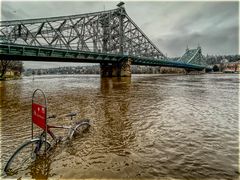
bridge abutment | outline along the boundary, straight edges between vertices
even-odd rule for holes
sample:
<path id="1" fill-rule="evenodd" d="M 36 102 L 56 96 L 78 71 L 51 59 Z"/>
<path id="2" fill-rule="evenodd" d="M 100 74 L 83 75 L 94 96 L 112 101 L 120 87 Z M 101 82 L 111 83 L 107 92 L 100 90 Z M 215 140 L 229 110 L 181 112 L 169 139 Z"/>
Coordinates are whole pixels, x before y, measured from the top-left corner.
<path id="1" fill-rule="evenodd" d="M 129 58 L 128 60 L 120 61 L 122 62 L 112 63 L 101 63 L 100 65 L 100 69 L 101 77 L 130 77 L 131 75 L 131 59 Z"/>

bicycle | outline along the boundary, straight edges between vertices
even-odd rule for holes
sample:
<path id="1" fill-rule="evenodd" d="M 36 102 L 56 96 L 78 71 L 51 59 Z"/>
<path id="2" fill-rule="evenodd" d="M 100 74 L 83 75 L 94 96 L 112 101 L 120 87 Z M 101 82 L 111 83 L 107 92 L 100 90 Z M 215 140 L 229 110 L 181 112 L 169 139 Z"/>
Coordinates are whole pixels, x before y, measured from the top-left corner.
<path id="1" fill-rule="evenodd" d="M 37 109 L 42 108 L 46 108 L 46 106 L 39 106 L 39 104 L 37 104 L 32 103 L 33 110 L 32 112 L 32 138 L 21 145 L 12 155 L 7 162 L 4 168 L 4 172 L 8 175 L 12 175 L 17 173 L 20 169 L 24 169 L 26 165 L 28 167 L 30 163 L 36 160 L 36 158 L 40 157 L 50 151 L 51 147 L 52 147 L 58 143 L 64 141 L 68 139 L 71 140 L 73 136 L 82 132 L 90 127 L 89 119 L 83 119 L 72 124 L 73 125 L 67 126 L 56 126 L 50 125 L 47 123 L 47 119 L 56 118 L 55 114 L 46 118 L 46 109 L 41 109 L 39 110 L 43 110 L 45 117 L 38 113 L 38 115 L 34 110 L 36 110 L 35 105 L 36 105 Z M 68 131 L 66 138 L 58 137 L 50 130 L 54 128 L 67 129 Z M 44 130 L 42 132 L 38 137 L 34 138 L 33 137 L 33 123 L 34 123 Z M 70 113 L 65 116 L 67 117 L 71 117 L 71 121 L 75 115 L 76 117 L 76 113 Z M 51 144 L 47 139 L 47 134 L 49 134 L 52 139 L 54 143 Z M 44 94 L 41 90 L 38 89 L 34 91 L 33 98 L 36 91 L 40 91 Z M 40 115 L 42 119 L 39 119 Z M 38 121 L 36 121 L 36 118 L 38 118 Z M 45 94 L 44 97 L 45 99 Z"/>

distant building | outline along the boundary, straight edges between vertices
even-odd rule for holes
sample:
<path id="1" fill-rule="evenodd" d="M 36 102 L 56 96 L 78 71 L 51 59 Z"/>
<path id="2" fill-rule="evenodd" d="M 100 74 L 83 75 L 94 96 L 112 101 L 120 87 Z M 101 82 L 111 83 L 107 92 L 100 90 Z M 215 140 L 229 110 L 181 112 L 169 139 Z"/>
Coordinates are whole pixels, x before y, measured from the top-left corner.
<path id="1" fill-rule="evenodd" d="M 222 59 L 220 64 L 215 64 L 213 67 L 213 71 L 218 71 L 226 73 L 240 73 L 240 60 L 239 60 L 235 62 L 230 62 L 226 59 Z"/>
<path id="2" fill-rule="evenodd" d="M 227 59 L 223 59 L 219 62 L 221 62 L 221 64 L 225 64 L 229 62 Z"/>
<path id="3" fill-rule="evenodd" d="M 224 64 L 223 66 L 223 70 L 222 71 L 226 73 L 239 73 L 240 71 L 240 60 L 236 62 L 229 62 Z"/>
<path id="4" fill-rule="evenodd" d="M 5 75 L 7 78 L 11 77 L 9 78 L 14 77 L 20 77 L 21 75 L 21 73 L 19 71 L 15 70 L 8 70 L 5 74 Z"/>

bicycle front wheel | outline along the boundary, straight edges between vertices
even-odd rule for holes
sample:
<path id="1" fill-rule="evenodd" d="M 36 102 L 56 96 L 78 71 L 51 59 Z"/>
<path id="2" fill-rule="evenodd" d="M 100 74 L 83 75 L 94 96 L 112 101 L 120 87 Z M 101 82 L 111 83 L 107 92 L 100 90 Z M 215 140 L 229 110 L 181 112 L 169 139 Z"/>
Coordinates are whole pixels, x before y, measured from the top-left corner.
<path id="1" fill-rule="evenodd" d="M 49 150 L 51 146 L 50 143 L 44 140 L 42 141 L 39 139 L 33 139 L 31 140 L 26 142 L 19 147 L 10 158 L 7 163 L 4 169 L 4 170 L 8 175 L 12 175 L 17 173 L 19 171 L 27 169 L 31 163 L 35 160 L 38 155 L 43 155 L 45 151 L 45 150 Z"/>
<path id="2" fill-rule="evenodd" d="M 81 120 L 77 122 L 76 123 L 69 135 L 70 139 L 72 139 L 74 135 L 75 136 L 78 135 L 82 133 L 90 127 L 89 119 L 84 119 L 82 120 Z"/>

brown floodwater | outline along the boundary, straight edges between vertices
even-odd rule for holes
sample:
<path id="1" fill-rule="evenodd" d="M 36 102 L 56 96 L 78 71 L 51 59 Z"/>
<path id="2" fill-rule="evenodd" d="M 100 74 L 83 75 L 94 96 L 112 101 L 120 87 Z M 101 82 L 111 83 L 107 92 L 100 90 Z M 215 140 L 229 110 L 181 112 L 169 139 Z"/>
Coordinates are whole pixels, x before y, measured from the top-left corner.
<path id="1" fill-rule="evenodd" d="M 60 144 L 53 149 L 50 155 L 43 160 L 33 164 L 26 169 L 13 176 L 17 178 L 22 177 L 27 177 L 39 179 L 52 178 L 130 178 L 137 179 L 141 178 L 188 179 L 239 179 L 239 116 L 238 112 L 239 106 L 239 76 L 235 74 L 207 74 L 203 75 L 134 75 L 130 78 L 101 78 L 97 75 L 49 75 L 30 77 L 25 77 L 19 80 L 0 82 L 1 104 L 1 161 L 3 166 L 16 148 L 31 137 L 31 100 L 32 92 L 37 88 L 43 89 L 47 96 L 49 114 L 55 114 L 59 117 L 50 123 L 62 125 L 71 123 L 63 115 L 72 111 L 79 113 L 76 119 L 89 118 L 91 122 L 90 130 L 71 141 Z M 57 131 L 57 134 L 64 135 L 65 132 Z"/>

